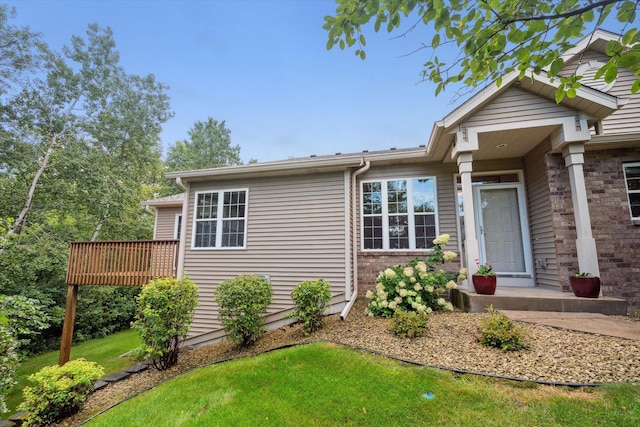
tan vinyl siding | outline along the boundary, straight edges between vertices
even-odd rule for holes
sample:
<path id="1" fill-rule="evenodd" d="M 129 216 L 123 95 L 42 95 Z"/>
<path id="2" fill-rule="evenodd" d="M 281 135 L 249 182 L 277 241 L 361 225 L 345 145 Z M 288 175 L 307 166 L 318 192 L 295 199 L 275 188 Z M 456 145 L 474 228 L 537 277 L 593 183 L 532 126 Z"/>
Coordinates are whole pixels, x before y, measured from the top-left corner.
<path id="1" fill-rule="evenodd" d="M 489 125 L 511 123 L 519 123 L 525 120 L 533 120 L 554 119 L 560 116 L 565 116 L 578 114 L 575 111 L 515 87 L 511 87 L 464 122 L 461 126 L 464 127 L 485 126 Z"/>
<path id="2" fill-rule="evenodd" d="M 450 234 L 449 248 L 457 251 L 457 233 L 456 224 L 457 218 L 456 195 L 454 180 L 454 175 L 457 170 L 454 164 L 449 165 L 436 163 L 422 163 L 420 164 L 412 164 L 372 167 L 370 170 L 358 177 L 356 200 L 358 204 L 358 216 L 355 221 L 360 230 L 361 209 L 360 204 L 360 182 L 378 179 L 409 178 L 429 177 L 433 175 L 436 179 L 437 206 L 438 234 Z M 358 249 L 361 250 L 360 235 L 359 231 L 358 236 Z"/>
<path id="3" fill-rule="evenodd" d="M 156 222 L 154 235 L 154 239 L 158 240 L 169 239 L 174 239 L 175 224 L 177 215 L 182 213 L 182 207 L 157 207 Z"/>
<path id="4" fill-rule="evenodd" d="M 290 292 L 300 281 L 321 278 L 332 283 L 331 291 L 337 301 L 344 301 L 346 275 L 345 270 L 345 180 L 342 172 L 262 179 L 253 179 L 191 184 L 189 203 L 189 216 L 193 216 L 193 205 L 196 191 L 236 189 L 246 188 L 248 192 L 248 215 L 246 227 L 246 249 L 191 249 L 193 219 L 187 220 L 187 238 L 184 268 L 186 273 L 200 287 L 200 305 L 196 311 L 190 337 L 201 335 L 220 328 L 214 296 L 215 286 L 224 280 L 243 274 L 269 274 L 273 289 L 273 302 L 269 308 L 270 321 L 281 320 L 284 316 L 283 311 L 291 309 Z"/>
<path id="5" fill-rule="evenodd" d="M 636 78 L 628 69 L 621 67 L 618 71 L 618 77 L 615 84 L 607 93 L 621 98 L 629 98 L 627 104 L 604 119 L 602 123 L 603 125 L 604 135 L 609 135 L 633 133 L 640 132 L 640 92 L 631 95 L 630 89 Z M 580 63 L 577 59 L 567 64 L 563 70 L 561 75 L 569 75 L 575 72 L 579 65 L 587 63 L 590 61 L 598 61 L 604 64 L 610 59 L 604 54 L 593 50 L 589 50 L 584 53 Z M 584 81 L 583 84 L 589 85 L 589 81 Z"/>
<path id="6" fill-rule="evenodd" d="M 537 286 L 550 287 L 561 290 L 558 278 L 558 269 L 550 199 L 550 194 L 545 157 L 551 142 L 546 139 L 525 156 L 525 174 L 527 193 L 529 218 L 536 283 Z M 546 268 L 536 267 L 535 259 L 543 259 L 546 263 Z"/>

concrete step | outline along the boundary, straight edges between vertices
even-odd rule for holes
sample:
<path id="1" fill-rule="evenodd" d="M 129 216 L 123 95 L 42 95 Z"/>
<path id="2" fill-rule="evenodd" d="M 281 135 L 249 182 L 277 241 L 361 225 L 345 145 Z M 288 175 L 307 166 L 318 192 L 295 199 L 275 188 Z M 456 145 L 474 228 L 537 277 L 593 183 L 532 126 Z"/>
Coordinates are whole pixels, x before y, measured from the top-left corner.
<path id="1" fill-rule="evenodd" d="M 481 295 L 466 289 L 458 289 L 452 290 L 450 295 L 451 301 L 457 308 L 467 312 L 484 312 L 490 304 L 497 310 L 544 311 L 561 312 L 580 312 L 599 313 L 609 315 L 627 315 L 627 304 L 626 300 L 610 297 L 588 298 L 576 297 L 571 293 L 539 288 L 499 287 L 494 295 Z"/>

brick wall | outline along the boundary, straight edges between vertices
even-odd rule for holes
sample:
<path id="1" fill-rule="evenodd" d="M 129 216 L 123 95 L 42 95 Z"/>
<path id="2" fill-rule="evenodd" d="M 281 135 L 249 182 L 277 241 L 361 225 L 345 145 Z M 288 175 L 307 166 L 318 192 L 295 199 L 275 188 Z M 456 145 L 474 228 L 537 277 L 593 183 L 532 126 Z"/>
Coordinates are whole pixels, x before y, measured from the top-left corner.
<path id="1" fill-rule="evenodd" d="M 417 251 L 415 252 L 366 252 L 358 251 L 358 281 L 359 285 L 358 290 L 358 295 L 364 295 L 366 291 L 374 288 L 377 276 L 382 271 L 388 267 L 400 264 L 405 264 L 417 257 L 423 260 L 426 258 L 426 253 Z M 459 257 L 452 262 L 444 264 L 441 268 L 449 272 L 460 271 Z M 444 250 L 455 250 L 451 246 L 452 241 Z"/>
<path id="2" fill-rule="evenodd" d="M 640 224 L 635 226 L 630 217 L 622 167 L 623 163 L 640 161 L 640 147 L 614 150 L 590 151 L 585 153 L 585 181 L 592 225 L 592 232 L 595 239 L 599 257 L 600 276 L 602 281 L 603 295 L 623 298 L 628 301 L 630 306 L 640 306 Z M 562 155 L 549 155 L 547 159 L 552 206 L 554 211 L 553 220 L 561 283 L 564 289 L 569 290 L 568 278 L 571 272 L 578 269 L 575 247 L 576 236 L 568 175 Z"/>

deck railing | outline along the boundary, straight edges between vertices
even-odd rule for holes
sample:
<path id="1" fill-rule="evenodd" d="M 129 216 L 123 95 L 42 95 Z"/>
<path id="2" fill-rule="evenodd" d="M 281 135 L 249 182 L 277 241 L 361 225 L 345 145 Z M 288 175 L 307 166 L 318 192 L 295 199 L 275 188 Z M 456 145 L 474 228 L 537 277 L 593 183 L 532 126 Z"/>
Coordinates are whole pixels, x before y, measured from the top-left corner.
<path id="1" fill-rule="evenodd" d="M 141 286 L 158 277 L 176 276 L 178 240 L 155 240 L 151 241 L 113 241 L 91 242 L 71 242 L 66 279 L 67 285 L 104 285 L 127 286 Z"/>

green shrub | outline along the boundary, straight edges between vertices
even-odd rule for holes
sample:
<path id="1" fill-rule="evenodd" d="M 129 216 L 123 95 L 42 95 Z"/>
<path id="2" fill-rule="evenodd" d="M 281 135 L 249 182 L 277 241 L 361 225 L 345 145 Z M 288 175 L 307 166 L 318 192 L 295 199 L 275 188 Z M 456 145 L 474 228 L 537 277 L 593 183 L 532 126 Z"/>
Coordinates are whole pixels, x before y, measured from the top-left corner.
<path id="1" fill-rule="evenodd" d="M 505 351 L 516 351 L 528 347 L 525 337 L 525 331 L 510 320 L 502 313 L 494 310 L 492 306 L 489 306 L 487 315 L 481 319 L 481 323 L 482 327 L 479 339 L 480 343 L 486 346 L 499 348 Z"/>
<path id="2" fill-rule="evenodd" d="M 48 366 L 33 374 L 27 379 L 34 384 L 24 388 L 24 401 L 18 408 L 28 412 L 25 425 L 47 425 L 72 414 L 79 410 L 91 391 L 94 383 L 104 375 L 103 368 L 94 362 L 90 362 L 83 359 L 78 359 L 69 362 L 62 366 Z"/>
<path id="3" fill-rule="evenodd" d="M 306 336 L 312 332 L 320 328 L 322 321 L 322 317 L 331 298 L 330 283 L 320 279 L 313 281 L 304 281 L 298 284 L 291 292 L 291 297 L 295 305 L 294 311 L 287 317 L 295 319 L 303 325 L 303 331 Z"/>
<path id="4" fill-rule="evenodd" d="M 443 234 L 434 239 L 434 244 L 424 262 L 416 258 L 405 266 L 397 265 L 386 269 L 377 276 L 375 289 L 367 292 L 366 296 L 370 301 L 366 311 L 368 315 L 389 317 L 393 315 L 396 310 L 413 311 L 428 314 L 435 310 L 442 310 L 453 311 L 453 305 L 443 297 L 446 291 L 457 287 L 456 282 L 466 277 L 466 270 L 453 273 L 438 269 L 437 265 L 454 260 L 457 256 L 456 252 L 442 251 L 442 247 L 448 243 L 449 235 Z"/>
<path id="5" fill-rule="evenodd" d="M 6 316 L 0 312 L 0 413 L 7 412 L 6 401 L 7 394 L 9 393 L 15 384 L 15 373 L 18 366 L 18 356 L 16 350 L 17 344 L 8 326 L 8 322 Z"/>
<path id="6" fill-rule="evenodd" d="M 389 322 L 389 328 L 392 333 L 403 338 L 412 338 L 424 336 L 428 330 L 428 318 L 425 312 L 419 313 L 414 311 L 396 310 Z"/>
<path id="7" fill-rule="evenodd" d="M 143 358 L 151 358 L 155 369 L 164 370 L 173 366 L 177 363 L 180 346 L 180 341 L 186 338 L 193 318 L 193 314 L 198 304 L 198 287 L 187 278 L 178 279 L 169 277 L 155 280 L 144 286 L 137 299 L 138 305 L 136 320 L 133 325 L 139 332 L 143 345 L 139 355 Z"/>
<path id="8" fill-rule="evenodd" d="M 272 290 L 270 283 L 266 279 L 256 276 L 242 275 L 222 282 L 215 291 L 215 299 L 219 307 L 218 317 L 222 322 L 228 336 L 242 346 L 247 346 L 255 342 L 262 333 L 266 332 L 262 316 L 271 302 Z"/>

